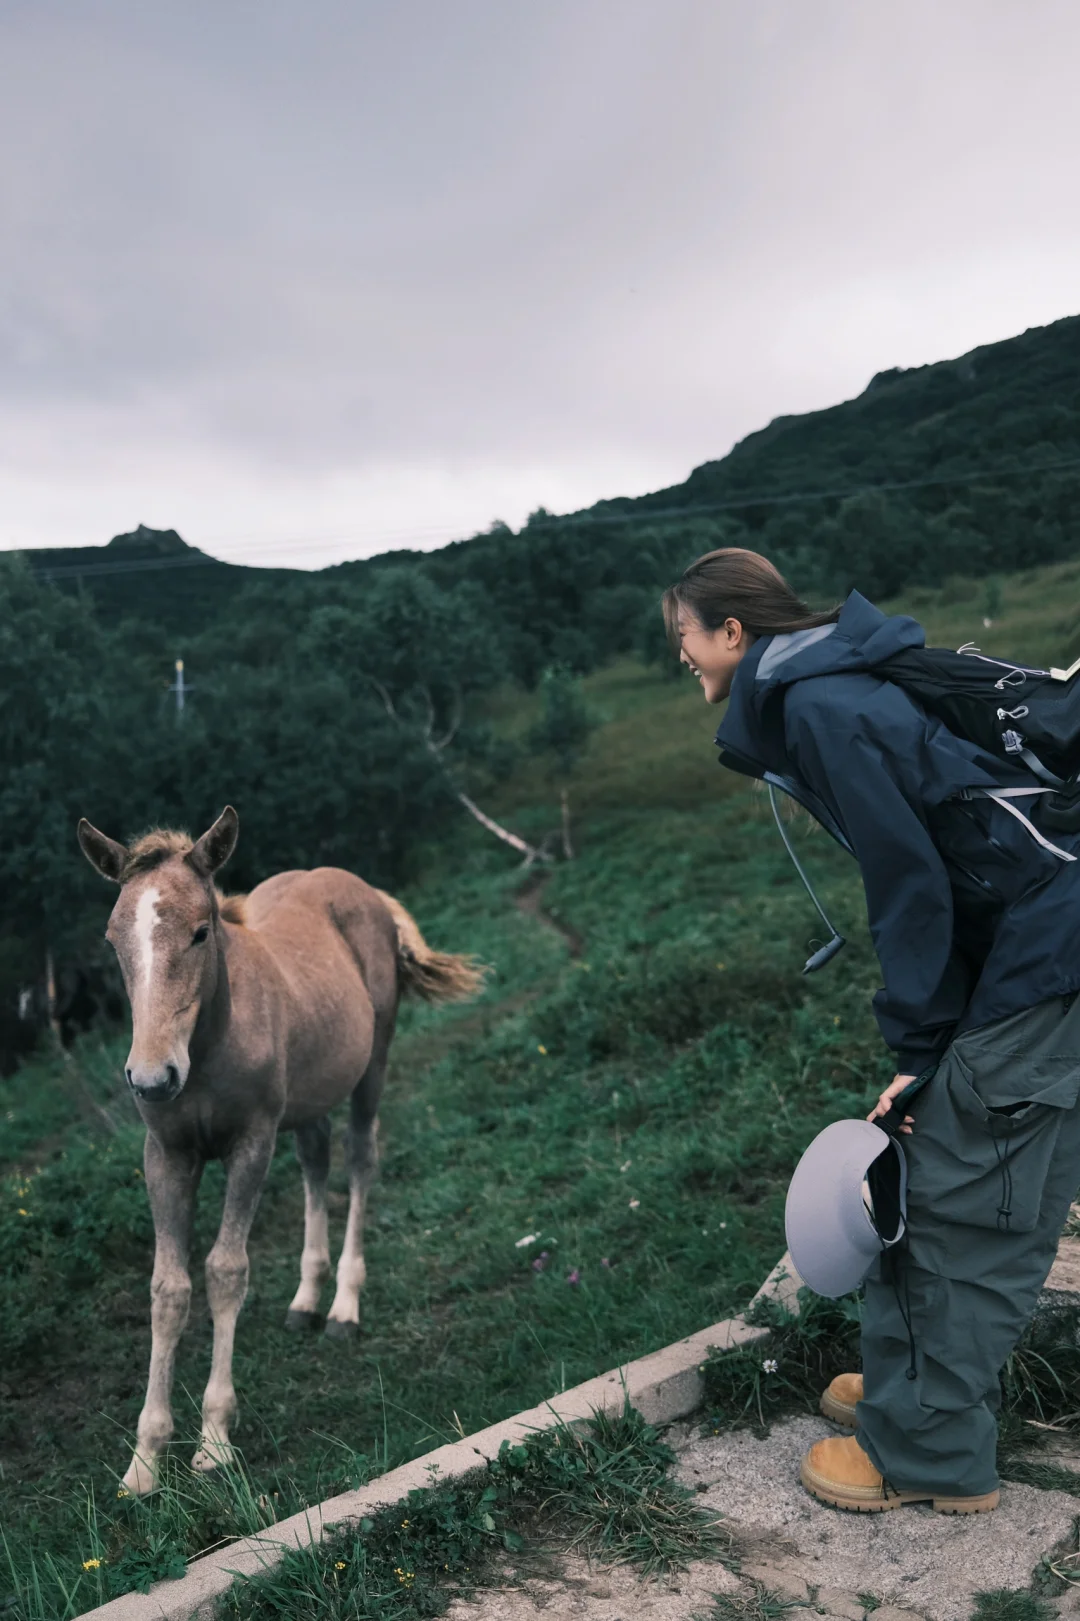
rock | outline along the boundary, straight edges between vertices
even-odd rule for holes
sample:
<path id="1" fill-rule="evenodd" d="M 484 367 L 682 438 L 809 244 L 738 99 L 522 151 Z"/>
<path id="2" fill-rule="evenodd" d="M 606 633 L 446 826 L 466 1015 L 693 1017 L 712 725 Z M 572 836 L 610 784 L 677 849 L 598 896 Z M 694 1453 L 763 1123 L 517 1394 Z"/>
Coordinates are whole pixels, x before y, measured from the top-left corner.
<path id="1" fill-rule="evenodd" d="M 817 1589 L 815 1597 L 815 1604 L 818 1609 L 842 1621 L 862 1621 L 866 1612 L 864 1604 L 853 1594 L 838 1588 L 824 1586 Z"/>
<path id="2" fill-rule="evenodd" d="M 743 1561 L 740 1568 L 743 1575 L 757 1581 L 770 1592 L 783 1599 L 799 1604 L 809 1604 L 810 1594 L 807 1582 L 802 1576 L 785 1567 L 787 1563 L 755 1560 L 750 1562 Z"/>

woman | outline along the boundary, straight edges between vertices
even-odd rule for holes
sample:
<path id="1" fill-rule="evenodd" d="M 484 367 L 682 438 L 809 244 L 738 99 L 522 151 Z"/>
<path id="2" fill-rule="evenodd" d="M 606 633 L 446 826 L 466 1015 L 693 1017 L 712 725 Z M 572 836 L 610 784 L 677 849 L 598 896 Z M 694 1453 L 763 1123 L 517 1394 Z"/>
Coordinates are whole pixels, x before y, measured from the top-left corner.
<path id="1" fill-rule="evenodd" d="M 727 548 L 699 558 L 663 598 L 669 633 L 711 703 L 730 702 L 717 735 L 722 764 L 783 786 L 854 853 L 864 882 L 869 922 L 884 981 L 872 1004 L 884 1039 L 895 1055 L 895 1077 L 868 1118 L 885 1115 L 897 1093 L 917 1078 L 925 1084 L 908 1118 L 908 1246 L 898 1283 L 875 1268 L 867 1281 L 862 1336 L 863 1375 L 842 1375 L 823 1396 L 823 1410 L 857 1432 L 817 1442 L 803 1460 L 802 1481 L 817 1498 L 840 1507 L 874 1511 L 926 1499 L 945 1512 L 985 1511 L 998 1505 L 995 1447 L 1000 1370 L 1031 1316 L 1080 1178 L 1080 953 L 1076 945 L 1080 838 L 1045 839 L 1028 816 L 1037 799 L 991 799 L 986 790 L 1037 785 L 1027 771 L 953 734 L 873 669 L 884 657 L 925 640 L 915 620 L 885 615 L 854 591 L 837 611 L 812 614 L 765 557 Z"/>

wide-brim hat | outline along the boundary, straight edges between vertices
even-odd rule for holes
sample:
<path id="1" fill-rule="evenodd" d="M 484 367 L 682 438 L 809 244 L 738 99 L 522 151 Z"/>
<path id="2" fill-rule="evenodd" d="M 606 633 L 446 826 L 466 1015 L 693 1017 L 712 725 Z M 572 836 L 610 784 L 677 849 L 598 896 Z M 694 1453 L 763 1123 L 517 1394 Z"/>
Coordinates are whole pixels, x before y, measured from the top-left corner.
<path id="1" fill-rule="evenodd" d="M 793 1175 L 786 1200 L 785 1223 L 788 1248 L 799 1277 L 816 1293 L 834 1299 L 860 1286 L 878 1255 L 901 1239 L 905 1231 L 907 1168 L 900 1142 L 876 1125 L 864 1120 L 843 1120 L 827 1126 L 807 1147 Z"/>

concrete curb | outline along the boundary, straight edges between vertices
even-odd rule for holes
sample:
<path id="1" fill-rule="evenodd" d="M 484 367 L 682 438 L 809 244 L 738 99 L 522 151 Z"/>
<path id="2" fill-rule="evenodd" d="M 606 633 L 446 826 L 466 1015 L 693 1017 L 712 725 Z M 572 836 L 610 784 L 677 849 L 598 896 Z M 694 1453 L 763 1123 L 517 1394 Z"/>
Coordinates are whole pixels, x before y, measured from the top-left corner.
<path id="1" fill-rule="evenodd" d="M 354 1490 L 317 1504 L 251 1537 L 240 1540 L 191 1562 L 183 1577 L 157 1584 L 148 1594 L 129 1593 L 84 1613 L 79 1621 L 184 1621 L 213 1617 L 216 1599 L 227 1590 L 236 1576 L 251 1576 L 275 1566 L 289 1549 L 318 1544 L 330 1528 L 361 1520 L 380 1508 L 401 1500 L 410 1490 L 431 1485 L 434 1473 L 439 1482 L 463 1478 L 497 1455 L 503 1441 L 516 1441 L 558 1423 L 586 1420 L 593 1412 L 621 1408 L 625 1398 L 652 1424 L 665 1424 L 690 1413 L 701 1404 L 704 1389 L 699 1367 L 711 1348 L 725 1350 L 756 1341 L 767 1333 L 737 1317 L 725 1320 L 660 1350 L 594 1378 L 535 1407 L 458 1441 L 441 1447 Z M 777 1293 L 782 1299 L 791 1289 L 792 1269 L 786 1256 L 754 1297 Z"/>

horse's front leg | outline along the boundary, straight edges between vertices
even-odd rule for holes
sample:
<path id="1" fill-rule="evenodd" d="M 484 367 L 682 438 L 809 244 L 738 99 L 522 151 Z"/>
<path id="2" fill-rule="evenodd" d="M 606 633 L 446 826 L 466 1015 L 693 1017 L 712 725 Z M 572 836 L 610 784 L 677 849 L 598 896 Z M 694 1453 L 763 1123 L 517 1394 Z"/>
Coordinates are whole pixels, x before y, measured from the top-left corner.
<path id="1" fill-rule="evenodd" d="M 155 1257 L 151 1288 L 152 1347 L 146 1396 L 138 1424 L 135 1452 L 122 1484 L 132 1495 L 144 1495 L 154 1490 L 159 1480 L 159 1460 L 173 1433 L 171 1394 L 177 1345 L 188 1318 L 191 1290 L 188 1262 L 195 1198 L 204 1163 L 196 1154 L 167 1150 L 148 1130 L 144 1150 L 145 1177 L 155 1229 Z"/>
<path id="2" fill-rule="evenodd" d="M 232 1375 L 232 1361 L 236 1320 L 246 1294 L 249 1272 L 247 1241 L 257 1205 L 274 1149 L 277 1122 L 267 1121 L 249 1129 L 226 1159 L 226 1189 L 223 1214 L 218 1236 L 206 1259 L 207 1295 L 214 1326 L 212 1367 L 203 1400 L 201 1442 L 192 1460 L 192 1469 L 205 1472 L 232 1461 L 233 1451 L 228 1432 L 237 1407 Z"/>

